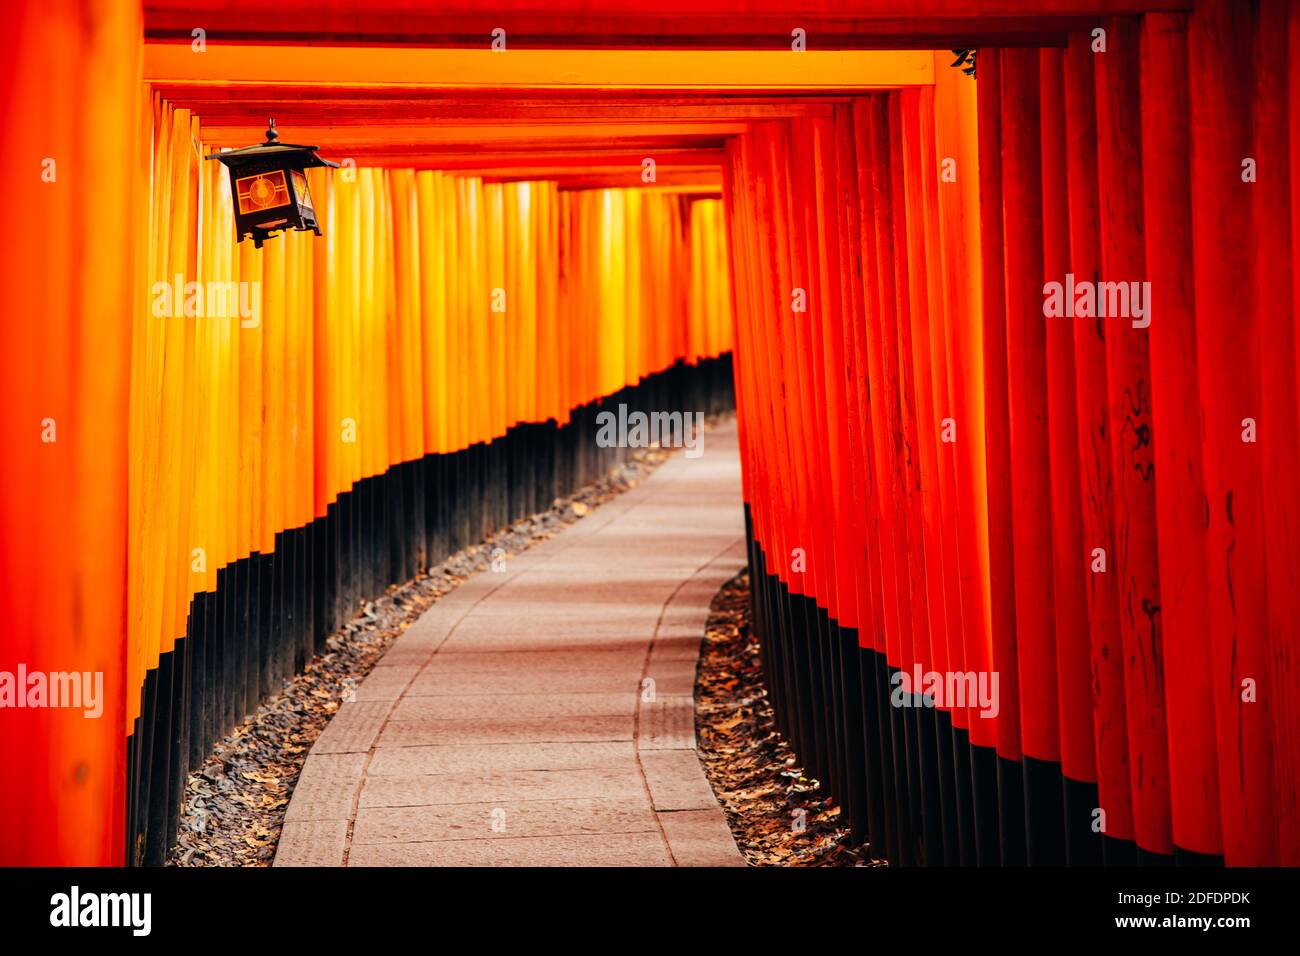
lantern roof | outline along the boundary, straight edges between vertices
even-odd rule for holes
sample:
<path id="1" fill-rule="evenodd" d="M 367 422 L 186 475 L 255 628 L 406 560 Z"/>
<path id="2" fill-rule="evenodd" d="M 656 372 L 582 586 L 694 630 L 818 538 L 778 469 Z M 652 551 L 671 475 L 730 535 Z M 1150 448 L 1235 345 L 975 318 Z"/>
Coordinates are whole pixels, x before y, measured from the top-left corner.
<path id="1" fill-rule="evenodd" d="M 303 168 L 314 167 L 328 167 L 339 168 L 339 164 L 322 158 L 316 154 L 317 146 L 279 143 L 274 117 L 269 121 L 265 142 L 240 148 L 221 151 L 208 155 L 205 159 L 220 159 L 226 166 L 241 165 L 245 162 L 273 158 L 283 158 Z"/>

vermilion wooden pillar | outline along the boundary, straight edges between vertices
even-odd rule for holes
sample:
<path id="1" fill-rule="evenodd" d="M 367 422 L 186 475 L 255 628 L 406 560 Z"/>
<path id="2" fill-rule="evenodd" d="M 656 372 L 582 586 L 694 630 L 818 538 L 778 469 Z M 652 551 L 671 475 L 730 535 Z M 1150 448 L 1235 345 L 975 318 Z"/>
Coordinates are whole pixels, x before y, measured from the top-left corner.
<path id="1" fill-rule="evenodd" d="M 1292 311 L 1296 366 L 1300 368 L 1300 164 L 1294 160 L 1300 156 L 1300 121 L 1293 115 L 1300 100 L 1300 15 L 1293 7 L 1289 12 L 1287 57 L 1289 78 L 1287 96 L 1289 119 L 1289 153 L 1291 212 L 1292 278 Z M 1285 818 L 1279 818 L 1280 849 L 1288 863 L 1296 863 L 1296 853 L 1289 835 L 1292 826 Z M 1294 736 L 1295 722 L 1280 738 L 1289 749 L 1291 762 L 1300 760 L 1300 743 Z M 1298 677 L 1296 665 L 1293 659 L 1288 669 L 1279 668 L 1278 673 L 1293 688 Z M 1300 798 L 1297 794 L 1287 815 L 1293 816 L 1298 812 L 1294 805 Z M 1298 794 L 1300 784 L 1293 784 L 1290 793 Z M 1300 402 L 1300 382 L 1296 382 L 1296 397 Z M 1293 690 L 1291 703 L 1300 698 L 1300 694 Z M 1284 781 L 1287 776 L 1285 772 L 1278 777 Z"/>
<path id="2" fill-rule="evenodd" d="M 849 747 L 850 731 L 845 719 L 846 697 L 851 691 L 844 665 L 841 640 L 848 616 L 856 614 L 856 597 L 851 572 L 852 553 L 851 526 L 847 509 L 849 465 L 846 445 L 847 433 L 844 409 L 842 319 L 845 303 L 839 268 L 842 257 L 841 238 L 844 214 L 843 205 L 832 201 L 839 190 L 834 117 L 813 119 L 814 159 L 819 282 L 823 289 L 823 306 L 819 314 L 826 428 L 823 439 L 828 470 L 823 487 L 828 494 L 833 553 L 833 592 L 826 606 L 826 617 L 818 622 L 822 632 L 822 654 L 829 687 L 830 718 L 834 745 L 835 792 L 845 805 L 854 808 L 854 816 L 860 816 L 858 785 L 860 778 L 860 746 Z M 861 733 L 852 735 L 855 742 Z"/>
<path id="3" fill-rule="evenodd" d="M 797 120 L 783 125 L 783 158 L 787 182 L 785 191 L 789 246 L 795 286 L 806 291 L 805 312 L 791 312 L 798 357 L 799 392 L 796 397 L 803 455 L 801 513 L 808 544 L 810 586 L 800 607 L 804 657 L 813 697 L 808 703 L 814 739 L 806 754 L 816 776 L 832 785 L 835 773 L 833 733 L 828 712 L 817 607 L 824 605 L 833 581 L 833 549 L 823 487 L 826 480 L 824 406 L 822 393 L 820 313 L 823 293 L 818 281 L 817 244 L 813 222 L 813 179 L 811 126 L 807 120 Z"/>
<path id="4" fill-rule="evenodd" d="M 1204 521 L 1205 497 L 1201 463 L 1201 399 L 1197 375 L 1196 323 L 1217 320 L 1212 314 L 1199 315 L 1195 307 L 1193 278 L 1187 266 L 1192 257 L 1190 108 L 1188 99 L 1186 18 L 1182 15 L 1148 15 L 1143 22 L 1141 45 L 1142 159 L 1144 169 L 1159 173 L 1143 177 L 1147 273 L 1159 300 L 1149 331 L 1151 388 L 1161 593 L 1171 596 L 1162 603 L 1173 839 L 1176 849 L 1216 855 L 1222 852 L 1218 791 L 1218 765 L 1211 692 L 1211 667 Z"/>
<path id="5" fill-rule="evenodd" d="M 871 291 L 867 328 L 865 334 L 870 395 L 872 452 L 879 492 L 879 522 L 886 607 L 886 659 L 892 668 L 910 668 L 914 640 L 911 583 L 907 570 L 907 509 L 901 469 L 901 410 L 898 405 L 895 277 L 892 244 L 892 185 L 890 177 L 890 139 L 887 97 L 878 94 L 863 100 L 861 134 L 864 212 L 864 244 L 871 252 L 864 264 L 864 283 Z M 889 707 L 895 775 L 894 788 L 898 818 L 899 859 L 910 864 L 922 859 L 924 834 L 914 710 Z"/>
<path id="6" fill-rule="evenodd" d="M 960 668 L 950 655 L 950 642 L 960 641 L 960 617 L 950 621 L 945 587 L 953 572 L 945 574 L 942 503 L 938 463 L 939 429 L 934 410 L 932 322 L 943 323 L 942 294 L 931 308 L 931 269 L 926 247 L 927 209 L 922 181 L 935 177 L 932 141 L 928 164 L 922 160 L 921 114 L 927 106 L 933 118 L 933 94 L 929 91 L 904 91 L 899 95 L 902 150 L 897 158 L 904 179 L 894 190 L 905 213 L 901 220 L 904 275 L 907 289 L 908 314 L 900 315 L 900 333 L 905 332 L 909 346 L 902 358 L 911 373 L 914 411 L 912 431 L 915 435 L 918 526 L 924 547 L 923 585 L 928 617 L 927 660 L 931 669 L 942 672 Z M 966 714 L 945 701 L 945 711 L 934 715 L 936 777 L 942 814 L 940 830 L 943 838 L 942 859 L 947 863 L 959 862 L 959 838 L 952 726 L 959 719 L 964 726 Z"/>
<path id="7" fill-rule="evenodd" d="M 1083 540 L 1083 510 L 1080 498 L 1073 325 L 1078 319 L 1046 318 L 1047 406 L 1050 461 L 1053 563 L 1054 624 L 1057 642 L 1056 654 L 1065 860 L 1072 864 L 1091 864 L 1100 860 L 1100 841 L 1091 824 L 1095 805 L 1096 760 L 1092 729 L 1092 695 L 1086 585 L 1090 564 Z M 1069 186 L 1062 50 L 1042 50 L 1040 56 L 1043 251 L 1044 281 L 1063 282 L 1070 269 Z"/>
<path id="8" fill-rule="evenodd" d="M 1001 56 L 1003 216 L 1006 293 L 1006 324 L 1017 653 L 1019 665 L 1021 732 L 1024 761 L 1028 863 L 1034 864 L 1063 862 L 1061 790 L 1059 776 L 1060 740 L 1058 727 L 1055 628 L 1053 603 L 1051 494 L 1047 424 L 1048 407 L 1043 282 L 1043 225 L 1038 51 L 1008 48 Z"/>
<path id="9" fill-rule="evenodd" d="M 1015 612 L 1011 471 L 1002 196 L 1004 181 L 1002 163 L 1001 75 L 1003 50 L 982 50 L 978 86 L 981 228 L 983 275 L 983 335 L 990 562 L 993 664 L 1000 677 L 1001 695 L 998 722 L 998 854 L 1003 864 L 1018 864 L 1024 861 L 1023 796 L 1020 763 L 1022 755 Z M 981 863 L 992 862 L 981 845 Z"/>
<path id="10" fill-rule="evenodd" d="M 977 308 L 979 275 L 978 216 L 978 146 L 975 131 L 976 84 L 962 74 L 939 74 L 933 96 L 925 89 L 920 94 L 920 152 L 929 301 L 936 304 L 929 314 L 930 372 L 934 407 L 932 441 L 936 442 L 940 508 L 938 533 L 941 538 L 949 665 L 962 673 L 987 674 L 992 670 L 985 617 L 984 491 L 982 461 L 984 439 L 982 401 L 978 398 L 980 321 Z M 979 833 L 984 828 L 978 808 L 980 790 L 995 782 L 996 717 L 970 700 L 953 711 L 953 753 L 959 863 L 973 866 L 978 860 Z"/>
<path id="11" fill-rule="evenodd" d="M 852 108 L 839 104 L 826 128 L 822 154 L 827 180 L 832 184 L 823 199 L 833 216 L 835 241 L 828 266 L 840 308 L 827 316 L 829 389 L 835 392 L 836 417 L 833 435 L 840 474 L 837 481 L 839 539 L 837 575 L 841 578 L 839 626 L 833 632 L 842 697 L 840 721 L 845 757 L 845 799 L 855 840 L 875 839 L 877 808 L 873 792 L 878 782 L 863 716 L 867 690 L 863 685 L 860 629 L 868 624 L 870 599 L 865 558 L 865 508 L 858 449 L 854 447 L 856 392 L 852 376 L 852 325 L 862 322 L 860 288 L 854 268 L 861 233 L 856 202 L 851 200 L 856 179 L 852 149 Z"/>
<path id="12" fill-rule="evenodd" d="M 802 119 L 794 121 L 800 140 L 806 147 L 801 158 L 802 188 L 798 207 L 805 237 L 805 253 L 810 282 L 817 291 L 808 315 L 810 333 L 810 361 L 813 383 L 812 423 L 817 430 L 813 490 L 815 499 L 825 503 L 813 515 L 819 523 L 824 555 L 820 563 L 823 575 L 809 626 L 820 682 L 821 712 L 824 723 L 825 776 L 833 793 L 843 794 L 840 723 L 838 719 L 838 682 L 829 648 L 830 620 L 839 615 L 839 533 L 832 479 L 838 463 L 832 456 L 830 437 L 833 412 L 828 384 L 832 372 L 827 363 L 828 316 L 838 309 L 838 291 L 830 289 L 827 239 L 828 217 L 822 203 L 827 185 L 821 173 L 824 162 L 824 120 Z"/>
<path id="13" fill-rule="evenodd" d="M 1113 558 L 1113 490 L 1104 327 L 1098 319 L 1074 321 L 1075 373 L 1084 547 L 1089 572 L 1086 578 L 1093 705 L 1093 729 L 1097 766 L 1097 805 L 1089 815 L 1111 841 L 1103 841 L 1110 861 L 1121 853 L 1122 841 L 1132 840 L 1132 803 L 1127 764 L 1128 756 L 1123 667 L 1119 623 L 1118 590 Z M 1094 61 L 1089 34 L 1072 34 L 1064 63 L 1070 227 L 1070 265 L 1077 282 L 1096 282 L 1100 276 L 1100 251 Z M 1099 554 L 1105 559 L 1104 570 L 1095 570 Z"/>
<path id="14" fill-rule="evenodd" d="M 881 429 L 882 404 L 875 383 L 877 355 L 872 328 L 878 309 L 875 233 L 871 178 L 870 117 L 865 100 L 855 100 L 850 113 L 853 178 L 849 179 L 858 230 L 850 245 L 857 251 L 853 264 L 854 283 L 859 291 L 861 321 L 852 324 L 852 390 L 857 409 L 855 445 L 858 449 L 864 502 L 865 535 L 863 542 L 870 599 L 870 619 L 860 631 L 860 643 L 874 652 L 861 661 L 865 736 L 871 749 L 867 761 L 868 775 L 877 774 L 879 782 L 874 795 L 877 840 L 891 860 L 899 860 L 906 808 L 899 798 L 906 792 L 900 785 L 893 743 L 895 716 L 889 704 L 887 661 L 897 636 L 897 608 L 891 538 L 883 510 L 886 504 L 878 439 Z"/>
<path id="15" fill-rule="evenodd" d="M 1136 840 L 1140 849 L 1164 855 L 1172 851 L 1160 604 L 1155 518 L 1155 476 L 1153 460 L 1148 329 L 1133 326 L 1136 319 L 1123 315 L 1104 318 L 1114 493 L 1115 536 L 1111 567 L 1118 584 L 1130 755 L 1129 769 L 1133 798 Z M 1096 68 L 1099 193 L 1101 200 L 1101 281 L 1130 284 L 1147 280 L 1142 229 L 1141 119 L 1139 105 L 1139 36 L 1137 20 L 1118 18 L 1105 21 L 1109 45 Z M 1144 297 L 1149 308 L 1157 293 Z"/>
<path id="16" fill-rule="evenodd" d="M 1197 315 L 1197 350 L 1203 411 L 1203 460 L 1208 514 L 1207 563 L 1213 680 L 1225 862 L 1266 866 L 1277 861 L 1268 694 L 1258 689 L 1270 686 L 1267 612 L 1263 490 L 1260 446 L 1243 442 L 1244 419 L 1261 420 L 1258 307 L 1252 284 L 1254 184 L 1243 182 L 1243 162 L 1251 154 L 1252 21 L 1237 5 L 1219 0 L 1203 0 L 1188 28 L 1191 70 L 1193 261 Z M 1255 701 L 1247 700 L 1248 681 L 1258 688 Z"/>
<path id="17" fill-rule="evenodd" d="M 931 154 L 942 175 L 927 177 L 926 239 L 931 267 L 931 300 L 941 299 L 945 307 L 936 313 L 933 334 L 936 418 L 954 427 L 953 442 L 940 444 L 940 475 L 945 527 L 945 585 L 956 586 L 958 606 L 949 608 L 950 638 L 954 635 L 951 622 L 960 621 L 959 643 L 949 651 L 965 672 L 989 674 L 995 671 L 989 618 L 988 513 L 981 298 L 982 283 L 978 111 L 979 84 L 944 63 L 935 75 L 933 143 L 929 142 L 927 116 L 922 117 L 923 154 Z M 969 730 L 969 747 L 955 749 L 959 813 L 970 822 L 970 832 L 962 834 L 962 863 L 997 859 L 997 738 L 999 717 L 991 712 L 968 707 L 964 726 L 958 713 L 954 723 Z M 955 562 L 948 558 L 950 538 L 956 551 Z"/>
<path id="18" fill-rule="evenodd" d="M 906 185 L 902 92 L 889 95 L 889 139 L 888 172 L 891 203 L 890 240 L 895 298 L 894 360 L 896 364 L 899 396 L 902 479 L 905 493 L 909 580 L 912 604 L 912 663 L 927 671 L 949 671 L 941 592 L 932 592 L 927 557 L 930 550 L 940 551 L 939 542 L 927 531 L 922 498 L 931 485 L 922 474 L 919 444 L 932 441 L 935 432 L 927 427 L 923 439 L 918 431 L 918 380 L 926 380 L 918 370 L 913 345 L 911 273 L 923 267 L 924 261 L 913 263 L 909 252 L 908 219 L 923 217 L 923 209 L 909 207 Z M 923 708 L 915 711 L 924 817 L 926 863 L 956 862 L 955 788 L 951 784 L 952 767 L 950 702 L 939 700 L 937 708 Z M 941 577 L 934 585 L 941 590 Z"/>
<path id="19" fill-rule="evenodd" d="M 1288 22 L 1300 19 L 1295 5 L 1281 0 L 1265 0 L 1260 4 L 1256 48 L 1254 156 L 1260 173 L 1254 186 L 1254 261 L 1258 292 L 1261 422 L 1268 422 L 1267 431 L 1259 436 L 1264 500 L 1270 688 L 1268 696 L 1277 816 L 1277 863 L 1292 866 L 1300 864 L 1300 666 L 1291 644 L 1300 634 L 1300 499 L 1292 492 L 1300 475 L 1300 430 L 1296 417 L 1296 333 L 1293 294 L 1292 223 L 1289 211 L 1296 200 L 1288 174 L 1296 155 L 1289 141 L 1290 127 L 1296 126 L 1296 100 L 1289 97 L 1287 68 Z"/>

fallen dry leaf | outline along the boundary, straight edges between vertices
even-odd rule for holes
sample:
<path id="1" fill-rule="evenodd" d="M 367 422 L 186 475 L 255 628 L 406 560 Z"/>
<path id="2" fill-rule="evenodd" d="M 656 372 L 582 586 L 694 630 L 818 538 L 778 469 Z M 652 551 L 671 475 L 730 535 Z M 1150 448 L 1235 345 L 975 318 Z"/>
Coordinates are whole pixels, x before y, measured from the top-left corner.
<path id="1" fill-rule="evenodd" d="M 738 726 L 745 721 L 742 715 L 738 715 L 730 719 L 719 722 L 713 726 L 723 733 L 729 735 Z"/>

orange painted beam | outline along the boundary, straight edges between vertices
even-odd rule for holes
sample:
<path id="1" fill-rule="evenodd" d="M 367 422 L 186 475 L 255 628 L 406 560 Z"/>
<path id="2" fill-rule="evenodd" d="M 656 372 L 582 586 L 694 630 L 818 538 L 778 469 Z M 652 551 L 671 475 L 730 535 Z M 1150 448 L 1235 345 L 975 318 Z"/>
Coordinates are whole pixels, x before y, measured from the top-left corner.
<path id="1" fill-rule="evenodd" d="M 295 123 L 292 116 L 276 116 L 277 125 L 285 141 L 318 144 L 334 153 L 347 149 L 391 145 L 428 145 L 497 146 L 503 144 L 531 145 L 541 143 L 576 142 L 608 142 L 655 138 L 717 138 L 744 133 L 749 128 L 743 123 L 609 123 L 601 124 L 501 125 L 486 127 L 459 127 L 454 125 L 374 127 L 362 126 L 307 126 Z M 266 122 L 265 117 L 257 125 L 219 126 L 203 124 L 204 141 L 218 146 L 237 146 L 259 141 L 265 136 Z"/>
<path id="2" fill-rule="evenodd" d="M 846 96 L 815 91 L 805 93 L 776 90 L 717 91 L 684 89 L 666 90 L 524 89 L 454 89 L 396 86 L 374 87 L 295 86 L 242 82 L 217 85 L 181 81 L 155 84 L 154 88 L 164 99 L 209 117 L 262 117 L 268 109 L 324 116 L 323 122 L 339 122 L 351 118 L 382 124 L 447 120 L 488 125 L 503 121 L 528 120 L 543 122 L 568 121 L 703 120 L 708 121 L 777 119 L 801 116 L 829 117 L 835 105 L 845 102 Z"/>
<path id="3" fill-rule="evenodd" d="M 159 85 L 239 82 L 340 88 L 397 85 L 434 88 L 633 89 L 767 89 L 856 90 L 933 84 L 934 63 L 927 51 L 722 51 L 704 53 L 674 50 L 662 51 L 446 50 L 364 47 L 211 45 L 199 56 L 187 44 L 145 43 L 143 73 L 145 80 Z"/>

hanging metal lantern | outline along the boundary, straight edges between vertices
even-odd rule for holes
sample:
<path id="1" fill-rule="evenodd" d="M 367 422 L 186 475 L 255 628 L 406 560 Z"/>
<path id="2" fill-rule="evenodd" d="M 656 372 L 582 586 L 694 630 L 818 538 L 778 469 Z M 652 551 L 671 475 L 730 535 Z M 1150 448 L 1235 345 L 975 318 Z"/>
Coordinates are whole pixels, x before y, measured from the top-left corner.
<path id="1" fill-rule="evenodd" d="M 321 158 L 315 153 L 318 147 L 279 143 L 274 118 L 270 118 L 265 143 L 211 154 L 206 159 L 218 159 L 229 169 L 238 241 L 251 237 L 257 247 L 277 232 L 291 229 L 321 234 L 309 191 L 305 169 L 318 166 L 338 168 L 339 164 Z"/>

